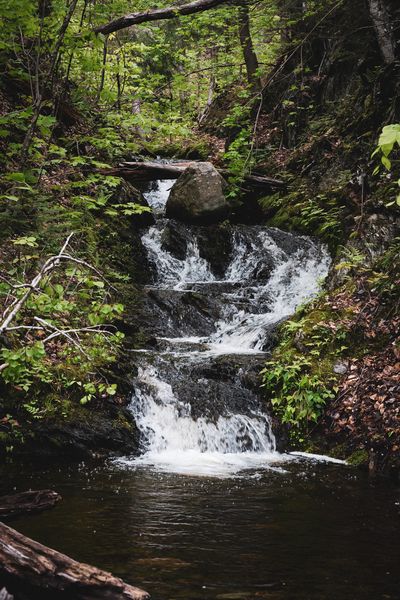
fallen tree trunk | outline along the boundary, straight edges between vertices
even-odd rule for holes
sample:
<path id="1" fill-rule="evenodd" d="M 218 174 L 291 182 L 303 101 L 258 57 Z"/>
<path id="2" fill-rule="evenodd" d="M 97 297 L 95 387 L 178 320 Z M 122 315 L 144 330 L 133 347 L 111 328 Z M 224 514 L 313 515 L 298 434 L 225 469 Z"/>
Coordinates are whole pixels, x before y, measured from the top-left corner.
<path id="1" fill-rule="evenodd" d="M 127 584 L 109 573 L 84 563 L 80 563 L 59 552 L 45 546 L 25 536 L 0 522 L 0 578 L 3 577 L 10 593 L 14 593 L 21 589 L 27 597 L 38 597 L 42 599 L 73 600 L 144 600 L 150 597 L 145 591 Z"/>
<path id="2" fill-rule="evenodd" d="M 106 35 L 133 25 L 151 21 L 170 19 L 180 16 L 193 14 L 211 9 L 227 2 L 229 0 L 197 0 L 183 5 L 174 5 L 169 7 L 152 9 L 142 12 L 132 13 L 125 15 L 110 22 L 94 29 L 95 33 L 101 33 Z"/>
<path id="3" fill-rule="evenodd" d="M 126 162 L 120 163 L 117 167 L 109 169 L 99 169 L 98 172 L 104 175 L 112 175 L 127 178 L 133 178 L 137 180 L 148 181 L 160 179 L 177 179 L 184 171 L 188 167 L 196 161 L 181 162 L 177 163 L 162 163 L 146 161 L 147 162 Z M 285 187 L 285 183 L 283 181 L 261 175 L 249 174 L 244 177 L 244 187 L 252 189 L 281 189 Z M 217 169 L 222 176 L 227 177 L 231 175 L 229 171 L 225 169 Z"/>
<path id="4" fill-rule="evenodd" d="M 34 512 L 39 512 L 54 507 L 62 498 L 57 492 L 50 490 L 41 490 L 39 491 L 29 491 L 13 495 L 4 496 L 0 497 L 0 519 L 3 519 Z"/>

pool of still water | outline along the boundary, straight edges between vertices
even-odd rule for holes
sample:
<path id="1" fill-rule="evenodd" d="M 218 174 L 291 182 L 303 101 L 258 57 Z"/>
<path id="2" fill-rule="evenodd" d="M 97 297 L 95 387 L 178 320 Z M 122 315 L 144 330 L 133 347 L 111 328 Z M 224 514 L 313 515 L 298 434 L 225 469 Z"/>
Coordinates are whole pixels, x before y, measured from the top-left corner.
<path id="1" fill-rule="evenodd" d="M 53 510 L 15 520 L 9 524 L 27 535 L 75 558 L 103 568 L 148 591 L 154 600 L 258 600 L 371 600 L 400 598 L 400 488 L 391 482 L 372 480 L 348 467 L 304 462 L 289 464 L 283 473 L 260 469 L 232 477 L 212 478 L 155 472 L 149 468 L 123 469 L 117 466 L 88 464 L 23 468 L 10 465 L 1 468 L 1 493 L 34 489 L 52 488 L 62 494 L 64 500 Z"/>

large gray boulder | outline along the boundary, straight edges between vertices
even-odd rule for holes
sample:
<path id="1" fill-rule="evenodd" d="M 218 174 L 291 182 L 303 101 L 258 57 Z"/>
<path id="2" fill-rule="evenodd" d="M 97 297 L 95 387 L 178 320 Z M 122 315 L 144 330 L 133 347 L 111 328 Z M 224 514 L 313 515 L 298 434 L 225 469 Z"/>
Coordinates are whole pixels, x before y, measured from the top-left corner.
<path id="1" fill-rule="evenodd" d="M 167 217 L 174 218 L 187 223 L 215 223 L 225 218 L 228 213 L 228 204 L 224 195 L 224 190 L 227 184 L 212 164 L 207 162 L 198 162 L 188 167 L 181 175 L 172 188 L 166 206 L 166 213 Z"/>

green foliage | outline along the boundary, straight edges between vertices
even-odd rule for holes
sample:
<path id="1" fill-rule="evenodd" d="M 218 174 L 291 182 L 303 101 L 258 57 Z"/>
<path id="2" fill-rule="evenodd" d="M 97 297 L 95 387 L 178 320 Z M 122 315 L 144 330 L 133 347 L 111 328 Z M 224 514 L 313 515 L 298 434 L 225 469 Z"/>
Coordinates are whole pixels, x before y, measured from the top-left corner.
<path id="1" fill-rule="evenodd" d="M 348 347 L 348 339 L 349 331 L 347 321 L 351 313 L 333 314 L 325 302 L 323 296 L 311 304 L 300 309 L 294 319 L 288 321 L 280 327 L 281 341 L 273 352 L 272 359 L 268 361 L 262 371 L 263 385 L 267 397 L 282 421 L 290 426 L 290 434 L 294 441 L 300 441 L 310 425 L 317 423 L 323 411 L 327 401 L 335 396 L 337 377 L 333 369 L 335 362 L 346 354 Z"/>
<path id="2" fill-rule="evenodd" d="M 51 374 L 45 360 L 46 356 L 46 352 L 43 343 L 38 341 L 26 346 L 11 350 L 4 347 L 0 352 L 1 357 L 4 362 L 5 367 L 2 372 L 2 377 L 5 382 L 16 386 L 27 392 L 35 379 L 45 383 L 50 383 L 52 379 Z"/>
<path id="3" fill-rule="evenodd" d="M 183 142 L 190 138 L 193 125 L 207 106 L 211 82 L 214 81 L 214 95 L 234 88 L 238 90 L 236 105 L 240 112 L 246 103 L 243 94 L 247 94 L 243 65 L 244 60 L 237 33 L 237 7 L 229 5 L 193 16 L 166 22 L 148 23 L 131 31 L 105 36 L 93 34 L 95 27 L 132 10 L 129 0 L 111 0 L 106 3 L 89 3 L 85 0 L 79 0 L 63 37 L 59 38 L 61 25 L 69 8 L 63 0 L 55 0 L 42 6 L 41 12 L 33 0 L 19 0 L 11 5 L 1 0 L 0 8 L 3 24 L 0 34 L 0 63 L 9 77 L 26 84 L 26 92 L 18 109 L 0 117 L 0 140 L 14 138 L 8 146 L 4 162 L 20 154 L 24 136 L 32 121 L 38 93 L 42 93 L 52 81 L 56 97 L 67 103 L 72 102 L 88 120 L 102 112 L 93 130 L 78 134 L 80 143 L 86 141 L 95 150 L 111 161 L 134 153 Z M 271 64 L 280 46 L 278 6 L 273 2 L 253 6 L 251 13 L 251 36 L 260 65 Z M 30 152 L 30 159 L 44 164 L 57 127 L 56 116 L 59 106 L 45 92 Z M 134 11 L 145 11 L 154 7 L 150 0 L 138 0 Z M 232 148 L 232 157 L 228 156 L 227 161 L 238 162 Z M 234 105 L 231 120 L 238 121 Z M 54 62 L 55 71 L 49 78 L 49 69 Z M 163 0 L 159 6 L 171 4 L 168 0 Z M 73 135 L 69 141 L 73 145 L 76 141 Z M 57 155 L 53 160 L 65 158 Z"/>
<path id="4" fill-rule="evenodd" d="M 327 387 L 327 381 L 316 374 L 312 375 L 309 371 L 313 364 L 311 360 L 304 357 L 292 357 L 288 355 L 281 358 L 292 359 L 287 362 L 276 363 L 272 361 L 266 363 L 266 368 L 262 371 L 263 377 L 263 385 L 270 396 L 272 405 L 280 414 L 282 422 L 298 427 L 305 423 L 317 422 L 321 414 L 327 400 L 334 397 L 333 391 Z"/>
<path id="5" fill-rule="evenodd" d="M 380 295 L 383 302 L 388 302 L 388 306 L 395 305 L 400 297 L 400 237 L 398 236 L 391 241 L 386 251 L 375 261 L 373 268 L 368 274 L 368 282 L 373 292 L 377 291 Z"/>
<path id="6" fill-rule="evenodd" d="M 335 266 L 335 270 L 340 272 L 344 272 L 344 280 L 351 280 L 353 275 L 356 273 L 360 273 L 367 270 L 365 266 L 366 262 L 366 256 L 356 248 L 349 246 L 339 248 L 340 262 Z"/>
<path id="7" fill-rule="evenodd" d="M 335 250 L 343 238 L 343 211 L 340 194 L 335 192 L 327 194 L 321 193 L 315 195 L 304 183 L 295 180 L 291 185 L 296 190 L 284 195 L 279 193 L 263 198 L 259 201 L 271 225 L 318 236 L 328 244 L 331 250 Z"/>
<path id="8" fill-rule="evenodd" d="M 372 157 L 378 156 L 383 167 L 388 171 L 395 169 L 395 173 L 399 171 L 399 161 L 397 157 L 394 162 L 391 158 L 394 155 L 398 156 L 400 147 L 400 124 L 392 124 L 384 127 L 380 135 L 377 147 L 373 153 Z M 390 207 L 396 205 L 400 207 L 400 193 L 396 193 L 396 198 L 385 203 L 387 207 Z M 377 175 L 380 171 L 380 167 L 379 165 L 374 169 L 374 174 Z M 400 177 L 397 180 L 397 185 L 400 186 Z"/>
<path id="9" fill-rule="evenodd" d="M 39 288 L 34 290 L 14 319 L 8 332 L 9 347 L 3 347 L 0 352 L 2 363 L 1 376 L 5 382 L 13 388 L 26 392 L 33 390 L 34 394 L 22 406 L 32 416 L 39 418 L 43 416 L 43 405 L 40 398 L 43 393 L 43 386 L 65 394 L 66 389 L 86 404 L 91 398 L 116 394 L 116 386 L 105 381 L 99 370 L 103 366 L 114 361 L 124 336 L 111 325 L 113 320 L 121 315 L 124 309 L 122 304 L 108 302 L 109 294 L 104 281 L 84 268 L 73 264 L 53 272 L 43 280 Z M 7 281 L 15 281 L 22 275 L 20 271 L 26 263 L 21 257 L 10 270 L 0 288 L 0 298 L 6 301 L 14 296 L 21 298 L 27 288 L 22 286 L 16 290 Z M 29 269 L 34 270 L 35 266 L 30 264 Z"/>

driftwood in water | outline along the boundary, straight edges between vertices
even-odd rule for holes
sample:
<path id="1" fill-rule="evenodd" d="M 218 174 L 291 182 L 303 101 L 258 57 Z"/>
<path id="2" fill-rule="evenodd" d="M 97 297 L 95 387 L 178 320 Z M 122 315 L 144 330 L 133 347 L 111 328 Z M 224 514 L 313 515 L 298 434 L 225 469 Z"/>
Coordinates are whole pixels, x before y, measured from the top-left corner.
<path id="1" fill-rule="evenodd" d="M 25 536 L 0 522 L 0 580 L 5 577 L 7 588 L 12 594 L 22 588 L 26 596 L 32 598 L 67 600 L 144 600 L 150 597 L 145 591 L 127 584 L 109 573 L 87 564 L 78 562 Z"/>
<path id="2" fill-rule="evenodd" d="M 133 178 L 137 180 L 148 181 L 159 179 L 176 179 L 182 174 L 184 170 L 196 161 L 188 161 L 186 162 L 173 163 L 143 162 L 122 162 L 117 167 L 109 169 L 100 169 L 99 172 L 105 175 L 114 175 L 126 178 Z M 251 189 L 268 189 L 272 190 L 284 188 L 285 184 L 283 181 L 260 175 L 251 174 L 244 177 L 244 187 Z M 230 175 L 229 171 L 224 169 L 217 169 L 223 177 L 227 177 Z"/>
<path id="3" fill-rule="evenodd" d="M 41 490 L 39 491 L 29 491 L 13 495 L 5 496 L 0 497 L 0 519 L 3 519 L 34 512 L 39 512 L 51 508 L 63 498 L 56 492 L 51 490 Z"/>

